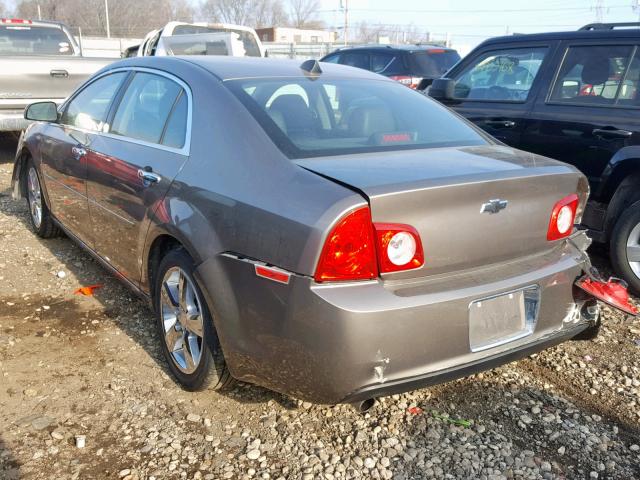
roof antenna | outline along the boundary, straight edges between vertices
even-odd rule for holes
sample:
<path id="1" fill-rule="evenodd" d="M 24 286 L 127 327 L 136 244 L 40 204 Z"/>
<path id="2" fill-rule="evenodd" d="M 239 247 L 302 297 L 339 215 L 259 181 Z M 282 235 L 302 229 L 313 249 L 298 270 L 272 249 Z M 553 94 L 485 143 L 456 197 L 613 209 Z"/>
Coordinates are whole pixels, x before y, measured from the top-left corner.
<path id="1" fill-rule="evenodd" d="M 301 70 L 313 75 L 319 75 L 323 73 L 318 61 L 314 59 L 310 59 L 305 61 L 300 65 Z"/>

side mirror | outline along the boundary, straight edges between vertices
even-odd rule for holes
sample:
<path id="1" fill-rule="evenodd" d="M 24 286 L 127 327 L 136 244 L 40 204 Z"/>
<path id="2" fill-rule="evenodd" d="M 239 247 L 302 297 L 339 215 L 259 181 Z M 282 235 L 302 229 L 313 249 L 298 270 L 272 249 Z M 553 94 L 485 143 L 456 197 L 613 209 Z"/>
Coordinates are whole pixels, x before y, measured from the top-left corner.
<path id="1" fill-rule="evenodd" d="M 456 101 L 455 100 L 454 92 L 456 83 L 453 79 L 447 78 L 441 78 L 437 79 L 434 79 L 430 87 L 428 92 L 429 96 L 443 103 Z"/>
<path id="2" fill-rule="evenodd" d="M 30 104 L 26 107 L 24 115 L 25 119 L 34 121 L 55 122 L 58 120 L 57 105 L 55 102 L 47 101 Z"/>

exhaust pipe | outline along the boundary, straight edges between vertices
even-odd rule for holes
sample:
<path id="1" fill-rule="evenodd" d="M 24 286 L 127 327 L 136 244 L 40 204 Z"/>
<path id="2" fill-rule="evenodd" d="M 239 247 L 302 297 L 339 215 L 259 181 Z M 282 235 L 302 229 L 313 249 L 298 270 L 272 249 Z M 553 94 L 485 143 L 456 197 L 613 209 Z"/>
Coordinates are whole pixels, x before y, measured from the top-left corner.
<path id="1" fill-rule="evenodd" d="M 365 413 L 369 410 L 374 406 L 376 402 L 376 398 L 369 398 L 358 402 L 356 402 L 352 404 L 358 413 Z"/>

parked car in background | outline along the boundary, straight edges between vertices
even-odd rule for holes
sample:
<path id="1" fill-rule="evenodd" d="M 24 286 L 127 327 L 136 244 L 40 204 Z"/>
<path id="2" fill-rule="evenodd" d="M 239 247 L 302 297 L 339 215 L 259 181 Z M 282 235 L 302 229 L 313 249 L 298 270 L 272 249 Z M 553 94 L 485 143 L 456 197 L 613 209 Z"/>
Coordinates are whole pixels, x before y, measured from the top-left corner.
<path id="1" fill-rule="evenodd" d="M 265 50 L 254 29 L 249 27 L 237 25 L 220 23 L 216 24 L 200 23 L 170 22 L 162 28 L 148 33 L 136 52 L 137 56 L 195 55 L 215 55 L 265 57 Z"/>
<path id="2" fill-rule="evenodd" d="M 322 58 L 320 62 L 336 63 L 368 70 L 391 78 L 413 89 L 424 90 L 434 78 L 439 78 L 461 59 L 455 49 L 429 45 L 364 45 L 366 46 L 344 47 L 339 49 Z"/>
<path id="3" fill-rule="evenodd" d="M 20 131 L 28 125 L 23 115 L 25 106 L 37 100 L 51 100 L 60 104 L 79 84 L 114 59 L 84 58 L 78 45 L 66 26 L 60 23 L 54 22 L 1 18 L 0 23 L 0 131 Z"/>
<path id="4" fill-rule="evenodd" d="M 48 238 L 63 230 L 154 305 L 162 348 L 173 374 L 186 389 L 223 388 L 235 377 L 303 399 L 326 403 L 368 401 L 373 397 L 445 381 L 522 357 L 577 335 L 597 333 L 599 314 L 595 299 L 573 286 L 588 266 L 586 233 L 574 229 L 587 199 L 588 185 L 585 176 L 572 166 L 503 145 L 427 97 L 367 71 L 318 62 L 201 56 L 126 59 L 103 69 L 59 107 L 47 102 L 30 105 L 25 116 L 42 121 L 30 127 L 20 139 L 13 175 L 14 196 L 28 198 L 34 232 Z"/>
<path id="5" fill-rule="evenodd" d="M 595 241 L 608 245 L 614 270 L 632 286 L 636 292 L 640 290 L 640 23 L 625 24 L 593 24 L 573 32 L 520 35 L 490 39 L 479 46 L 446 74 L 448 78 L 435 82 L 429 94 L 445 103 L 498 139 L 511 146 L 567 162 L 579 168 L 589 179 L 592 194 L 582 221 Z"/>

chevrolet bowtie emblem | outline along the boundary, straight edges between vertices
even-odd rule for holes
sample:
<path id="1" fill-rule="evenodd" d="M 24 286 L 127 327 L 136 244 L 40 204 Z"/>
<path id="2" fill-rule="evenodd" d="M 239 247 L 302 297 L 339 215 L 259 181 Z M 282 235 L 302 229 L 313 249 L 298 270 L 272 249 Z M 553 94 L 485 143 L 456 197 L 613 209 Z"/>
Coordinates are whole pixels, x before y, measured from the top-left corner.
<path id="1" fill-rule="evenodd" d="M 480 213 L 487 213 L 494 214 L 498 213 L 506 208 L 508 204 L 508 200 L 493 199 L 488 202 L 483 204 L 481 208 Z"/>

